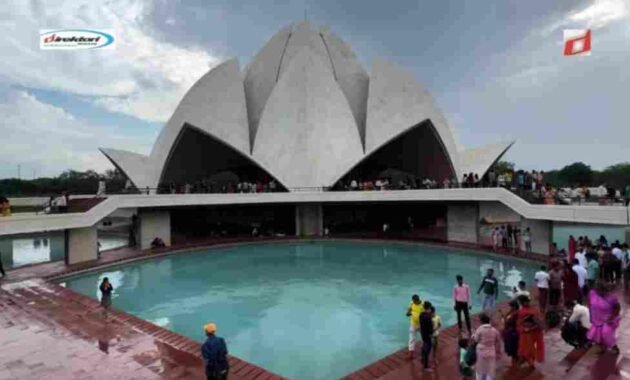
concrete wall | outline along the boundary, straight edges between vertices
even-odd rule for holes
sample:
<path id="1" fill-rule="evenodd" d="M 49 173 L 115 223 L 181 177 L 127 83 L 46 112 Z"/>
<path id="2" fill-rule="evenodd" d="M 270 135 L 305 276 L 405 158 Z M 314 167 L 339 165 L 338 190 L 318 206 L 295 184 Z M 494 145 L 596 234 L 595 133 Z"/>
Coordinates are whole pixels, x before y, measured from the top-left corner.
<path id="1" fill-rule="evenodd" d="M 521 216 L 510 208 L 503 204 L 499 202 L 479 202 L 479 219 L 485 219 L 491 223 L 517 223 L 521 221 Z"/>
<path id="2" fill-rule="evenodd" d="M 448 205 L 447 214 L 447 241 L 460 242 L 478 244 L 478 231 L 479 209 L 477 204 L 453 204 Z"/>
<path id="3" fill-rule="evenodd" d="M 171 246 L 171 236 L 170 213 L 169 211 L 160 211 L 156 210 L 142 211 L 139 214 L 139 240 L 141 249 L 147 249 L 151 247 L 151 243 L 156 237 L 160 237 L 164 242 L 166 246 Z"/>
<path id="4" fill-rule="evenodd" d="M 295 218 L 296 228 L 296 236 L 321 236 L 323 232 L 323 212 L 321 204 L 305 204 L 301 205 L 297 205 Z"/>
<path id="5" fill-rule="evenodd" d="M 96 226 L 93 227 L 79 228 L 68 230 L 67 247 L 67 264 L 74 264 L 87 261 L 96 260 L 98 256 L 97 239 L 98 235 Z"/>
<path id="6" fill-rule="evenodd" d="M 550 244 L 552 243 L 553 229 L 553 222 L 549 221 L 537 220 L 522 218 L 521 223 L 521 233 L 525 231 L 526 228 L 530 228 L 532 239 L 532 250 L 534 253 L 549 254 Z M 520 245 L 522 250 L 526 250 L 521 237 Z"/>

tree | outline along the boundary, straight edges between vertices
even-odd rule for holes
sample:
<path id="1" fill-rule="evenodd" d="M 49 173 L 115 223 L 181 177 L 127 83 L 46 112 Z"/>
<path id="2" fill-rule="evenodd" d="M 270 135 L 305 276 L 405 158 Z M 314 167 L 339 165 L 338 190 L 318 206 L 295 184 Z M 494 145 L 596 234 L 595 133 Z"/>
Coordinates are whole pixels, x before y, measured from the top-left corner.
<path id="1" fill-rule="evenodd" d="M 570 186 L 589 186 L 593 184 L 593 171 L 591 167 L 581 162 L 577 162 L 564 167 L 558 172 L 558 180 L 563 184 Z"/>
<path id="2" fill-rule="evenodd" d="M 630 163 L 626 162 L 613 165 L 606 168 L 602 172 L 597 173 L 596 178 L 596 185 L 605 184 L 612 187 L 616 189 L 623 189 L 626 185 L 630 184 Z"/>
<path id="3" fill-rule="evenodd" d="M 501 174 L 509 172 L 511 173 L 514 169 L 516 165 L 512 162 L 504 161 L 499 161 L 494 165 L 494 169 L 497 174 Z"/>

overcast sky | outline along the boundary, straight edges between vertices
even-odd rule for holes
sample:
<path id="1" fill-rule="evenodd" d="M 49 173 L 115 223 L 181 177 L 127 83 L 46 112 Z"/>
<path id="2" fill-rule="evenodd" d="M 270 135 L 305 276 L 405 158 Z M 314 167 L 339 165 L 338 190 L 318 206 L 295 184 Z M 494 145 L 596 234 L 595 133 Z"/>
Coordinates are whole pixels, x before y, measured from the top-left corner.
<path id="1" fill-rule="evenodd" d="M 550 169 L 581 160 L 598 169 L 619 162 L 630 161 L 630 0 L 549 1 L 545 0 L 433 1 L 311 0 L 307 1 L 227 0 L 155 1 L 145 0 L 66 1 L 4 0 L 0 6 L 0 178 L 15 177 L 20 163 L 22 178 L 56 175 L 66 169 L 101 171 L 112 167 L 96 148 L 113 147 L 148 154 L 158 132 L 188 88 L 211 67 L 231 57 L 237 57 L 243 67 L 278 29 L 307 17 L 316 25 L 327 26 L 351 46 L 368 71 L 373 58 L 384 57 L 411 71 L 435 97 L 453 129 L 459 146 L 468 148 L 504 140 L 518 141 L 505 158 L 526 169 Z M 65 51 L 39 50 L 39 29 L 72 27 L 115 29 L 117 50 Z M 592 28 L 592 55 L 587 57 L 563 57 L 563 29 Z"/>

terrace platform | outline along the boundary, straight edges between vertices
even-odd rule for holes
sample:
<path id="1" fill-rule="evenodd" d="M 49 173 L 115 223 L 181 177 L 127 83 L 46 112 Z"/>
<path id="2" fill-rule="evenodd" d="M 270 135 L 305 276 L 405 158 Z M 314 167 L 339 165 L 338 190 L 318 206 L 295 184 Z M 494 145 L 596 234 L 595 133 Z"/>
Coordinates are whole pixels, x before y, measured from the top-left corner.
<path id="1" fill-rule="evenodd" d="M 182 245 L 159 251 L 140 251 L 127 248 L 108 252 L 98 261 L 69 267 L 61 263 L 41 264 L 9 271 L 8 279 L 0 279 L 0 380 L 28 378 L 47 379 L 82 379 L 101 378 L 103 374 L 119 379 L 204 379 L 198 342 L 115 309 L 107 322 L 102 316 L 97 301 L 51 282 L 46 279 L 92 267 L 172 253 L 178 250 L 211 245 L 207 241 Z M 514 380 L 555 379 L 571 378 L 576 380 L 597 379 L 607 380 L 630 378 L 630 294 L 619 290 L 623 316 L 619 332 L 620 356 L 609 353 L 599 355 L 594 350 L 574 350 L 563 342 L 557 329 L 548 331 L 545 336 L 546 350 L 546 361 L 540 364 L 535 371 L 509 367 L 509 358 L 503 357 L 498 378 Z M 423 372 L 419 359 L 409 360 L 405 348 L 345 377 L 347 379 L 459 379 L 457 356 L 457 328 L 453 326 L 441 331 L 436 372 Z M 277 379 L 281 377 L 232 356 L 230 379 Z M 214 243 L 231 244 L 235 241 L 224 240 Z M 527 258 L 541 260 L 540 255 Z M 478 323 L 476 315 L 473 320 L 475 327 Z"/>

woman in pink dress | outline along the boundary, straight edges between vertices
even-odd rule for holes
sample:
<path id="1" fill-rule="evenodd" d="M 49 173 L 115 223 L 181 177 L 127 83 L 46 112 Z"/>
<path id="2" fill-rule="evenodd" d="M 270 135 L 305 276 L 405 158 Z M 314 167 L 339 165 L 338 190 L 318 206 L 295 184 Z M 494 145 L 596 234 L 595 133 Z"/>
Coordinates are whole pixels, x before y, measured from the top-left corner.
<path id="1" fill-rule="evenodd" d="M 477 379 L 490 380 L 494 379 L 496 375 L 496 362 L 500 359 L 501 353 L 502 341 L 500 333 L 490 324 L 490 318 L 483 313 L 480 317 L 481 326 L 474 332 L 472 339 L 477 344 L 476 348 L 477 360 L 475 368 Z"/>
<path id="2" fill-rule="evenodd" d="M 611 284 L 598 280 L 594 289 L 590 291 L 588 296 L 592 323 L 590 328 L 587 334 L 587 338 L 592 342 L 599 345 L 604 349 L 611 349 L 617 352 L 620 352 L 616 342 L 616 330 L 620 323 L 620 304 L 616 295 L 612 293 L 612 288 Z"/>

